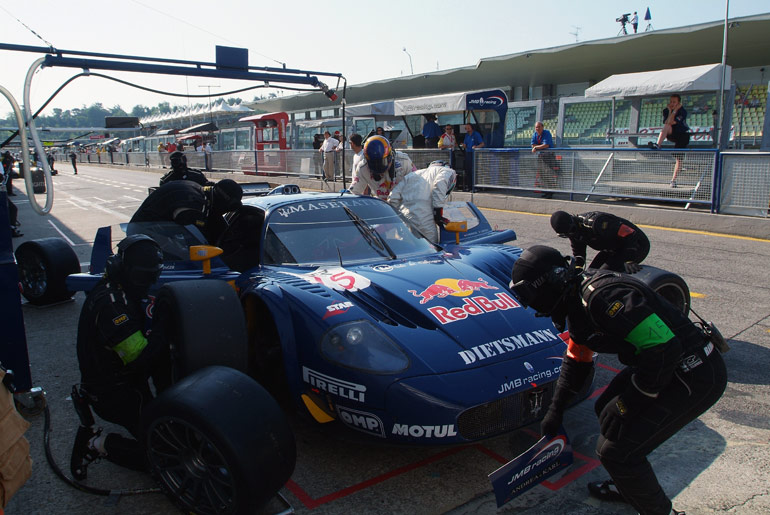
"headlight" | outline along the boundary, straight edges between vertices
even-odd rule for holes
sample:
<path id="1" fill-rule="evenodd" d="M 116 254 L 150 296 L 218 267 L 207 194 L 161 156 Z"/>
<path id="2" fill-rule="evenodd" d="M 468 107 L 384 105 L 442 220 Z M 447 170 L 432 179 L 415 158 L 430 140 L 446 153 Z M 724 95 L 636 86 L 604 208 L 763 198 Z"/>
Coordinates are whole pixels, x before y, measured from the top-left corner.
<path id="1" fill-rule="evenodd" d="M 321 340 L 321 354 L 327 359 L 339 365 L 374 373 L 395 373 L 405 370 L 409 365 L 409 358 L 400 350 L 398 346 L 376 327 L 367 321 L 362 320 L 339 325 L 329 330 Z"/>

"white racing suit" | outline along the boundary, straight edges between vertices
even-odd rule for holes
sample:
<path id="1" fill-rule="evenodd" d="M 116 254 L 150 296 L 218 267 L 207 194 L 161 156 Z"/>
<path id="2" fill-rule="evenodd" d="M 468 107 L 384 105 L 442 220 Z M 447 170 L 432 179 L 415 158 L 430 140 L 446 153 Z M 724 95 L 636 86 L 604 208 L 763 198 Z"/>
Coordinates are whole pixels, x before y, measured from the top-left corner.
<path id="1" fill-rule="evenodd" d="M 383 200 L 387 200 L 390 193 L 394 186 L 400 182 L 402 178 L 416 169 L 410 158 L 407 154 L 400 151 L 394 151 L 394 175 L 392 181 L 388 173 L 383 174 L 382 179 L 378 182 L 373 179 L 366 160 L 362 158 L 356 164 L 353 170 L 353 176 L 350 191 L 355 194 L 360 195 L 364 194 L 368 186 L 370 194 Z"/>
<path id="2" fill-rule="evenodd" d="M 426 168 L 407 175 L 393 188 L 388 199 L 389 203 L 403 214 L 411 224 L 417 228 L 431 242 L 438 243 L 439 233 L 434 217 L 434 209 L 443 209 L 449 193 L 456 182 L 456 171 L 440 162 L 433 162 Z"/>

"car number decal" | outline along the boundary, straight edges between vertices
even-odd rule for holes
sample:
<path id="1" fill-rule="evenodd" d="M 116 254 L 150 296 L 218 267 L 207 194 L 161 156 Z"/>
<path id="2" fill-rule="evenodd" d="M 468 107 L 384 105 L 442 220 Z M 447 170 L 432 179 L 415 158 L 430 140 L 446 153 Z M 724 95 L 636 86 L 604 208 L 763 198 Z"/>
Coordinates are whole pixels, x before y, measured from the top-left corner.
<path id="1" fill-rule="evenodd" d="M 291 274 L 306 280 L 312 283 L 319 283 L 338 291 L 349 291 L 353 292 L 364 289 L 370 286 L 371 282 L 368 278 L 340 267 L 334 267 L 332 268 L 320 268 L 309 274 Z"/>

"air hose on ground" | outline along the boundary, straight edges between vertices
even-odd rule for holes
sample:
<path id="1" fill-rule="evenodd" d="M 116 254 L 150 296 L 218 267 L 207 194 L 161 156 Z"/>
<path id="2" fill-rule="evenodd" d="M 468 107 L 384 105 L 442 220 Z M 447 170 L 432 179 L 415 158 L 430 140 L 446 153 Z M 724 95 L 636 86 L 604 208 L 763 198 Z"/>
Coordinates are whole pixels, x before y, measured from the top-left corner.
<path id="1" fill-rule="evenodd" d="M 66 476 L 54 460 L 50 447 L 50 437 L 51 433 L 50 416 L 50 409 L 46 404 L 44 415 L 44 430 L 43 430 L 45 454 L 50 467 L 60 479 L 69 485 L 81 491 L 96 495 L 117 497 L 122 496 L 156 493 L 162 493 L 159 487 L 128 490 L 112 490 L 93 487 L 79 482 Z"/>

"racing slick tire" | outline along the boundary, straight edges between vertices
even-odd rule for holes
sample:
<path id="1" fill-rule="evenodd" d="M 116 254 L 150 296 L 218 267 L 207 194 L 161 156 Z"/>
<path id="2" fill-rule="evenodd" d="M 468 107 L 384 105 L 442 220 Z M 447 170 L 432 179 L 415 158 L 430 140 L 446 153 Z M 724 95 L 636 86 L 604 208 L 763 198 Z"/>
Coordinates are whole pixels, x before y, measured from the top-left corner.
<path id="1" fill-rule="evenodd" d="M 686 315 L 689 314 L 691 302 L 690 290 L 686 282 L 678 275 L 668 271 L 655 267 L 643 264 L 641 270 L 633 275 L 633 276 L 646 284 L 680 310 Z"/>
<path id="2" fill-rule="evenodd" d="M 22 294 L 31 304 L 40 305 L 46 305 L 69 299 L 73 296 L 74 292 L 68 291 L 65 282 L 68 275 L 78 273 L 82 270 L 76 252 L 62 239 L 51 237 L 24 242 L 16 249 L 15 253 L 21 285 Z"/>
<path id="3" fill-rule="evenodd" d="M 294 437 L 285 415 L 267 391 L 247 375 L 227 367 L 214 366 L 199 370 L 166 390 L 150 403 L 142 414 L 143 433 L 150 472 L 170 499 L 186 513 L 209 514 L 254 514 L 279 491 L 292 475 L 296 462 L 296 446 Z"/>
<path id="4" fill-rule="evenodd" d="M 248 342 L 245 318 L 239 299 L 233 288 L 224 281 L 213 279 L 200 279 L 168 283 L 160 288 L 156 297 L 153 319 L 164 340 L 168 343 L 171 355 L 172 369 L 171 379 L 175 382 L 204 367 L 215 365 L 226 366 L 246 373 L 248 367 Z"/>

